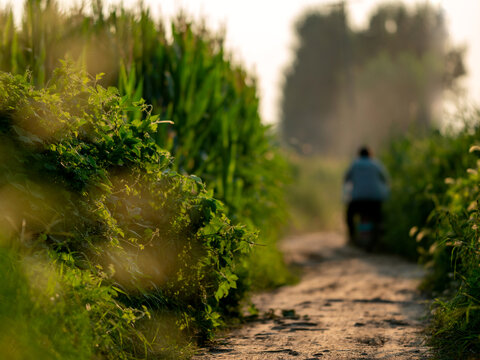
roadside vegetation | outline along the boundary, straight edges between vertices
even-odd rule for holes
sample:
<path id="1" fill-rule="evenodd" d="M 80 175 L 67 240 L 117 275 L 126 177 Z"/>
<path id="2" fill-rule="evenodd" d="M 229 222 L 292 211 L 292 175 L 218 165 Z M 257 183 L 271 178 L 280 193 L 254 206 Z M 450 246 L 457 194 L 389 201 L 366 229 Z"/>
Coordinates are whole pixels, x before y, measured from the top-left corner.
<path id="1" fill-rule="evenodd" d="M 34 84 L 40 88 L 47 83 L 62 59 L 70 58 L 86 69 L 91 76 L 102 75 L 98 82 L 103 87 L 116 86 L 121 96 L 127 95 L 133 103 L 143 101 L 152 113 L 173 122 L 157 128 L 154 135 L 155 142 L 172 155 L 172 170 L 184 174 L 193 174 L 202 179 L 215 197 L 224 203 L 226 212 L 234 222 L 244 224 L 254 231 L 260 230 L 259 243 L 264 246 L 255 247 L 246 268 L 251 268 L 249 286 L 260 288 L 280 286 L 290 279 L 275 243 L 283 231 L 287 212 L 283 196 L 284 184 L 288 177 L 288 167 L 284 158 L 279 152 L 275 136 L 270 128 L 261 123 L 256 81 L 224 48 L 222 34 L 213 34 L 201 23 L 195 23 L 183 14 L 172 20 L 154 20 L 147 9 L 140 5 L 133 11 L 120 6 L 105 9 L 101 0 L 93 1 L 91 9 L 76 7 L 65 13 L 60 11 L 56 1 L 38 0 L 26 0 L 21 26 L 15 28 L 13 12 L 7 10 L 0 14 L 0 25 L 4 34 L 0 49 L 0 70 L 21 74 L 29 71 Z M 138 111 L 132 112 L 131 117 L 138 120 L 142 117 Z"/>
<path id="2" fill-rule="evenodd" d="M 181 175 L 172 170 L 170 155 L 158 147 L 154 140 L 155 130 L 162 125 L 158 118 L 118 94 L 115 88 L 106 89 L 93 83 L 80 71 L 66 65 L 56 71 L 47 87 L 35 90 L 28 77 L 0 73 L 0 109 L 2 209 L 1 224 L 2 272 L 6 276 L 2 285 L 2 324 L 0 338 L 11 358 L 34 358 L 45 352 L 45 358 L 92 358 L 93 354 L 112 359 L 143 358 L 151 354 L 169 353 L 177 343 L 161 345 L 167 335 L 184 333 L 186 343 L 194 338 L 209 339 L 213 329 L 222 323 L 222 315 L 237 311 L 239 295 L 229 299 L 229 291 L 235 288 L 238 280 L 245 275 L 241 265 L 257 237 L 244 227 L 233 225 L 226 215 L 222 203 L 211 197 L 199 177 Z M 131 111 L 144 112 L 142 121 L 129 121 Z M 170 318 L 170 329 L 163 329 L 164 319 Z M 13 306 L 6 308 L 5 300 Z"/>
<path id="3" fill-rule="evenodd" d="M 479 208 L 480 120 L 478 111 L 472 111 L 460 114 L 465 126 L 460 130 L 433 131 L 423 136 L 408 136 L 393 142 L 383 158 L 392 176 L 392 195 L 385 208 L 386 224 L 383 245 L 385 249 L 412 259 L 419 259 L 428 268 L 428 274 L 422 286 L 436 299 L 432 306 L 432 318 L 430 330 L 430 342 L 434 347 L 438 359 L 475 359 L 480 352 L 480 275 Z"/>
<path id="4" fill-rule="evenodd" d="M 255 79 L 223 49 L 223 39 L 183 16 L 165 24 L 153 20 L 146 9 L 131 11 L 121 7 L 104 10 L 101 1 L 95 1 L 90 12 L 80 8 L 60 13 L 55 1 L 27 0 L 20 28 L 15 25 L 11 10 L 0 11 L 1 40 L 0 45 L 0 191 L 2 195 L 0 227 L 0 269 L 6 276 L 0 287 L 0 349 L 11 358 L 80 359 L 104 358 L 108 359 L 189 358 L 197 345 L 211 339 L 218 328 L 241 315 L 242 306 L 248 303 L 248 291 L 279 286 L 293 280 L 275 243 L 283 232 L 287 214 L 283 190 L 290 171 L 270 128 L 261 123 Z"/>

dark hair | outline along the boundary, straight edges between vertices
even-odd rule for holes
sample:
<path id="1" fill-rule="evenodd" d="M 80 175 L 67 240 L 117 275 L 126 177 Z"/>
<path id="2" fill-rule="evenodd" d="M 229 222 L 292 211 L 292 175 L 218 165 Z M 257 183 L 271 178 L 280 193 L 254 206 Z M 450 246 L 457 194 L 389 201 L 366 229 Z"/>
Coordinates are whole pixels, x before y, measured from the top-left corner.
<path id="1" fill-rule="evenodd" d="M 359 148 L 358 155 L 361 157 L 369 157 L 371 156 L 371 152 L 369 148 L 367 146 L 363 146 Z"/>

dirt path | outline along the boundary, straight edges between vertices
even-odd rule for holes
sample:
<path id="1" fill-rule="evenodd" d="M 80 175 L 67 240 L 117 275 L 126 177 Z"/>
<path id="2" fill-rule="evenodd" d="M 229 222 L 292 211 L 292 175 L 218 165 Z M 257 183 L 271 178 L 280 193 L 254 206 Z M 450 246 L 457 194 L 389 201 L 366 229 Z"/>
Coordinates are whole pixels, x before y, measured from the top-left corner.
<path id="1" fill-rule="evenodd" d="M 343 238 L 337 234 L 320 233 L 287 239 L 282 245 L 288 260 L 301 266 L 304 272 L 301 282 L 294 286 L 285 287 L 272 292 L 256 295 L 253 300 L 263 317 L 230 333 L 214 347 L 203 351 L 196 359 L 336 359 L 384 359 L 407 360 L 428 359 L 428 349 L 424 346 L 421 332 L 424 325 L 421 320 L 426 311 L 425 303 L 415 289 L 423 274 L 422 269 L 395 257 L 380 255 L 371 255 L 345 245 Z"/>

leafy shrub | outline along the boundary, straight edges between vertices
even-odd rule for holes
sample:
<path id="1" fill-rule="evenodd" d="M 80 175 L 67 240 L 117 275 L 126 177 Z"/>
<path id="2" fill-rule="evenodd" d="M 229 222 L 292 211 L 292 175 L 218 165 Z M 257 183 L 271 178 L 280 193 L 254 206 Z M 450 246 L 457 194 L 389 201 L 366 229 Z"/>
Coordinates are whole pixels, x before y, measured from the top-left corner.
<path id="1" fill-rule="evenodd" d="M 157 145 L 173 154 L 170 169 L 182 174 L 194 174 L 203 179 L 215 197 L 225 203 L 225 211 L 235 224 L 246 224 L 251 231 L 259 231 L 261 247 L 255 247 L 253 256 L 245 260 L 244 272 L 249 274 L 249 283 L 256 287 L 277 286 L 289 279 L 280 253 L 276 248 L 276 243 L 283 230 L 287 214 L 283 193 L 288 167 L 280 154 L 270 127 L 262 124 L 259 114 L 259 103 L 256 82 L 225 50 L 222 37 L 211 33 L 203 24 L 195 25 L 183 15 L 172 21 L 170 36 L 165 23 L 153 20 L 147 9 L 139 5 L 137 13 L 118 6 L 105 12 L 102 1 L 94 1 L 90 13 L 79 9 L 62 13 L 55 2 L 43 0 L 26 0 L 22 28 L 18 30 L 13 27 L 13 13 L 6 11 L 0 18 L 0 27 L 4 32 L 4 40 L 0 45 L 0 69 L 22 74 L 27 69 L 32 71 L 33 82 L 40 86 L 50 79 L 59 60 L 69 56 L 85 65 L 90 74 L 105 73 L 99 83 L 105 86 L 118 86 L 121 95 L 128 95 L 134 102 L 144 98 L 163 119 L 173 120 L 174 124 L 157 127 L 151 134 Z M 129 116 L 138 119 L 141 115 L 138 110 L 130 112 Z"/>
<path id="2" fill-rule="evenodd" d="M 478 127 L 465 123 L 465 129 L 460 132 L 447 131 L 445 134 L 433 129 L 430 133 L 419 136 L 410 135 L 392 142 L 389 148 L 382 154 L 382 160 L 390 173 L 391 183 L 391 196 L 384 206 L 385 220 L 385 234 L 382 239 L 382 248 L 414 260 L 424 255 L 424 261 L 428 261 L 429 256 L 428 251 L 434 240 L 429 234 L 427 227 L 430 215 L 437 205 L 445 205 L 447 185 L 444 180 L 462 175 L 472 160 L 472 155 L 468 153 L 469 147 L 478 137 L 480 131 Z"/>
<path id="3" fill-rule="evenodd" d="M 243 227 L 232 225 L 220 201 L 213 199 L 199 177 L 181 175 L 171 169 L 171 157 L 156 144 L 155 135 L 160 122 L 150 111 L 143 101 L 133 102 L 127 97 L 120 97 L 115 88 L 104 89 L 78 69 L 65 65 L 54 73 L 46 88 L 36 90 L 28 77 L 0 73 L 0 191 L 2 195 L 0 229 L 5 238 L 4 246 L 18 248 L 18 253 L 49 254 L 46 261 L 59 276 L 61 305 L 46 303 L 44 312 L 48 315 L 41 320 L 48 323 L 50 314 L 59 314 L 51 306 L 68 309 L 56 319 L 68 330 L 70 321 L 77 317 L 88 325 L 88 331 L 80 325 L 74 332 L 89 344 L 85 357 L 92 353 L 109 358 L 134 358 L 164 351 L 166 346 L 157 343 L 154 324 L 148 322 L 146 315 L 167 313 L 175 315 L 175 326 L 190 336 L 210 337 L 215 327 L 221 324 L 221 313 L 235 312 L 241 293 L 233 301 L 227 297 L 243 273 L 240 266 L 256 237 Z M 132 119 L 131 112 L 142 115 Z M 140 329 L 150 329 L 145 335 Z M 141 318 L 140 325 L 133 326 Z"/>

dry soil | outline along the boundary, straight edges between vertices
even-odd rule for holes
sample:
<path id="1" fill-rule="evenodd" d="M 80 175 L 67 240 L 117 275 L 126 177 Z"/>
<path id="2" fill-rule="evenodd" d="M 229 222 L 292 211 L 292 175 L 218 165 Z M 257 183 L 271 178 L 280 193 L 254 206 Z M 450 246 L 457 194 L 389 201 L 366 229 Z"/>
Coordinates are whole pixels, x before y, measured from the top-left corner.
<path id="1" fill-rule="evenodd" d="M 298 284 L 253 296 L 253 302 L 261 312 L 259 318 L 229 333 L 214 345 L 201 351 L 194 359 L 323 359 L 384 359 L 407 360 L 429 359 L 428 349 L 424 344 L 424 318 L 427 311 L 427 304 L 416 289 L 424 271 L 418 266 L 396 257 L 367 253 L 346 245 L 344 237 L 336 233 L 319 233 L 288 238 L 281 244 L 288 261 L 301 267 L 303 275 Z"/>

